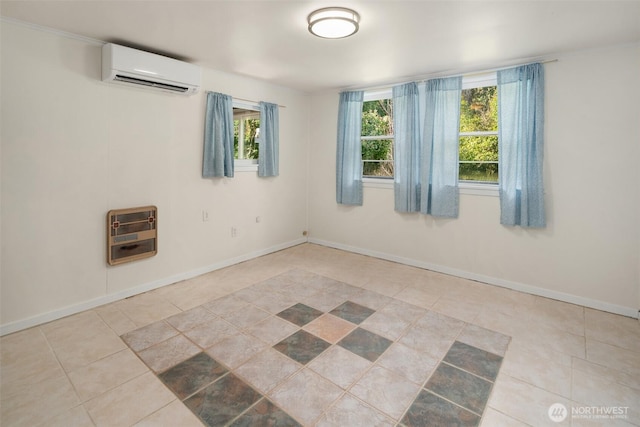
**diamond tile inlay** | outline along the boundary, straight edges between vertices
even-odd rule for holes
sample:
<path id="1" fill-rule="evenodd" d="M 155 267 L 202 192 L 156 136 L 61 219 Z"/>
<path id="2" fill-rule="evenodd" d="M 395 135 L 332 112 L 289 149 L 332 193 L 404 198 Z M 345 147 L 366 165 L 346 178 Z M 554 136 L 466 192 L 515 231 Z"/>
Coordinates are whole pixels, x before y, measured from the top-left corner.
<path id="1" fill-rule="evenodd" d="M 306 364 L 332 345 L 331 344 L 303 330 L 301 330 L 286 338 L 274 346 L 275 349 L 288 356 L 294 360 L 302 364 Z"/>
<path id="2" fill-rule="evenodd" d="M 357 328 L 338 343 L 338 345 L 372 362 L 376 361 L 381 354 L 393 343 L 390 340 L 361 328 Z"/>
<path id="3" fill-rule="evenodd" d="M 344 283 L 299 270 L 293 270 L 165 319 L 124 334 L 122 338 L 170 390 L 207 426 L 290 426 L 369 425 L 413 427 L 437 425 L 456 426 L 478 426 L 509 342 L 510 337 Z"/>
<path id="4" fill-rule="evenodd" d="M 321 311 L 315 309 L 304 304 L 299 303 L 279 313 L 278 312 L 278 316 L 295 324 L 299 326 L 303 326 L 315 319 L 323 314 Z"/>
<path id="5" fill-rule="evenodd" d="M 361 323 L 375 312 L 375 311 L 371 309 L 355 303 L 350 301 L 346 301 L 346 302 L 335 308 L 330 313 L 336 316 L 356 324 L 360 324 Z"/>

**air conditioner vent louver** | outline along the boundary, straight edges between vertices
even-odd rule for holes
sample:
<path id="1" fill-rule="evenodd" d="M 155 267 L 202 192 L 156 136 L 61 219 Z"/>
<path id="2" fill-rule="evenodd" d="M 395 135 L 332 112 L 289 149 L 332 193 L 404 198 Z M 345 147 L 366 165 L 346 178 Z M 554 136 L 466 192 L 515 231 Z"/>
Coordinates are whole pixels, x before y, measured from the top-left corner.
<path id="1" fill-rule="evenodd" d="M 113 44 L 105 44 L 102 49 L 102 80 L 105 81 L 188 95 L 196 94 L 200 88 L 201 80 L 201 69 L 196 65 L 159 55 Z"/>
<path id="2" fill-rule="evenodd" d="M 172 85 L 141 79 L 119 75 L 116 75 L 114 79 L 116 81 L 140 85 L 182 93 L 186 92 L 189 89 L 186 87 Z"/>

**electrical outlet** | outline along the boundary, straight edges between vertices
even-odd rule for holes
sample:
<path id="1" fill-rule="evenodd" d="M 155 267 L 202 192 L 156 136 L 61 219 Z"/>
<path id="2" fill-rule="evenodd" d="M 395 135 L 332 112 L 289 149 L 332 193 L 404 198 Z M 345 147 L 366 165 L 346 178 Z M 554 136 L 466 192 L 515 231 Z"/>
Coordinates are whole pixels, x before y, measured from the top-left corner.
<path id="1" fill-rule="evenodd" d="M 208 222 L 209 220 L 209 211 L 207 210 L 202 210 L 202 221 L 204 222 Z"/>
<path id="2" fill-rule="evenodd" d="M 238 229 L 235 227 L 231 227 L 231 237 L 237 237 L 238 235 Z"/>

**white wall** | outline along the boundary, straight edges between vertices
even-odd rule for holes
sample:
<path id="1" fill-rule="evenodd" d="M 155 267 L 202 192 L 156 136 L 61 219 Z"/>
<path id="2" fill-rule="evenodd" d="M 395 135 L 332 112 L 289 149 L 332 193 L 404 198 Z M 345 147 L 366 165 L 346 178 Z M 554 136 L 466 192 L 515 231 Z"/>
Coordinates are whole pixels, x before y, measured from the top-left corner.
<path id="1" fill-rule="evenodd" d="M 309 209 L 310 240 L 413 264 L 636 317 L 640 303 L 640 271 L 638 265 L 640 254 L 640 166 L 640 44 L 562 55 L 558 62 L 546 64 L 545 178 L 548 225 L 544 230 L 529 230 L 500 226 L 499 221 L 499 201 L 497 197 L 461 195 L 459 219 L 453 220 L 436 220 L 428 216 L 395 213 L 393 209 L 393 190 L 365 187 L 363 207 L 343 207 L 335 203 L 335 146 L 338 93 L 315 94 L 311 99 L 310 159 Z"/>
<path id="2" fill-rule="evenodd" d="M 202 93 L 189 97 L 110 85 L 100 81 L 101 51 L 98 44 L 2 21 L 1 84 L 2 153 L 1 226 L 2 238 L 0 323 L 4 333 L 119 296 L 124 296 L 229 262 L 303 241 L 301 232 L 307 228 L 306 195 L 306 164 L 308 141 L 308 96 L 300 92 L 212 70 L 204 70 Z M 239 98 L 268 101 L 287 106 L 280 109 L 280 177 L 258 178 L 256 172 L 237 172 L 234 179 L 201 179 L 203 123 L 206 90 L 219 91 Z M 106 214 L 109 209 L 157 204 L 159 212 L 159 253 L 154 258 L 110 268 L 106 263 Z M 210 221 L 202 222 L 203 209 L 210 211 Z M 231 238 L 231 226 L 239 229 L 239 237 Z"/>

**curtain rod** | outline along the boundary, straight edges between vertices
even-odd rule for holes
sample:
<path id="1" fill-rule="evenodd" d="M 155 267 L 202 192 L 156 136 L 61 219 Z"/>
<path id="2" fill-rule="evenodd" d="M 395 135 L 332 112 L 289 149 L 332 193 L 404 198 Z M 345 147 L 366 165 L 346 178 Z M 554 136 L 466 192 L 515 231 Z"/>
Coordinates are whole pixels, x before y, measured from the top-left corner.
<path id="1" fill-rule="evenodd" d="M 344 88 L 339 91 L 363 90 L 370 91 L 389 89 L 397 85 L 413 82 L 423 83 L 430 79 L 444 77 L 471 76 L 484 74 L 535 63 L 545 64 L 549 63 L 558 62 L 557 57 L 556 59 L 540 60 L 534 60 L 527 62 L 486 69 L 465 71 L 455 70 L 436 72 L 426 75 L 409 80 L 405 80 L 394 83 L 389 83 L 377 86 L 353 86 Z"/>
<path id="2" fill-rule="evenodd" d="M 232 95 L 232 99 L 235 100 L 247 102 L 255 104 L 257 104 L 260 102 L 258 101 L 234 97 Z M 281 108 L 288 108 L 284 105 L 276 104 Z"/>

